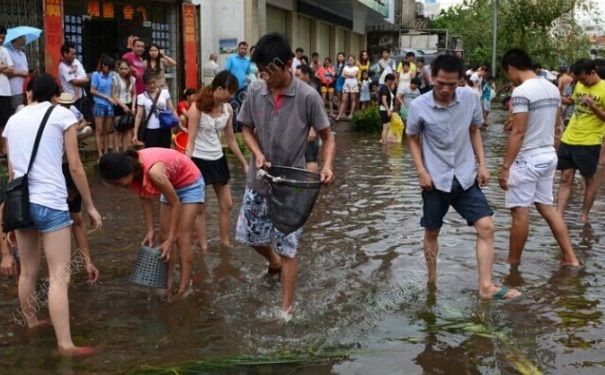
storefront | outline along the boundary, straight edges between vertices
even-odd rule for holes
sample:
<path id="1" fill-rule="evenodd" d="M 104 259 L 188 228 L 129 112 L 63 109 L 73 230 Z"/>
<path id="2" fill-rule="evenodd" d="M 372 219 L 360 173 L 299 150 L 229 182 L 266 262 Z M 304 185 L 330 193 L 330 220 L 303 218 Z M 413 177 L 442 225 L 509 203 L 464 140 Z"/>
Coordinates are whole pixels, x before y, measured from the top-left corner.
<path id="1" fill-rule="evenodd" d="M 169 90 L 173 96 L 178 94 L 183 87 L 198 87 L 199 82 L 198 45 L 198 13 L 192 4 L 178 0 L 158 0 L 150 1 L 116 0 L 101 1 L 95 0 L 43 0 L 44 18 L 44 51 L 46 71 L 57 75 L 57 67 L 60 57 L 59 50 L 64 41 L 73 42 L 76 46 L 78 59 L 82 62 L 88 74 L 95 71 L 102 56 L 109 56 L 119 58 L 128 50 L 128 41 L 130 37 L 135 36 L 148 42 L 156 44 L 178 62 L 176 67 L 167 68 L 166 77 Z"/>
<path id="2" fill-rule="evenodd" d="M 123 0 L 106 1 L 82 0 L 64 1 L 64 40 L 75 43 L 77 50 L 78 57 L 88 73 L 97 70 L 98 63 L 101 57 L 106 55 L 119 59 L 127 50 L 129 36 L 136 36 L 144 40 L 148 43 L 154 43 L 164 50 L 166 54 L 174 58 L 178 61 L 182 61 L 177 35 L 179 34 L 178 16 L 179 6 L 174 2 L 161 2 L 153 1 L 138 2 Z M 168 68 L 166 73 L 167 83 L 172 93 L 176 92 L 178 79 L 177 73 L 180 69 Z"/>

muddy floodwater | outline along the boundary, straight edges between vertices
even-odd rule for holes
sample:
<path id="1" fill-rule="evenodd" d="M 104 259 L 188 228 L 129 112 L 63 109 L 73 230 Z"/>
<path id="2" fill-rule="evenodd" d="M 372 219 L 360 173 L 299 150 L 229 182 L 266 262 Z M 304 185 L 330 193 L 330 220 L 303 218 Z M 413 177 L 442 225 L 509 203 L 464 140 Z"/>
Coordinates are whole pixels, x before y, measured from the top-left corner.
<path id="1" fill-rule="evenodd" d="M 18 310 L 15 280 L 0 280 L 0 374 L 106 374 L 111 373 L 192 374 L 605 374 L 605 302 L 605 246 L 600 237 L 605 234 L 605 190 L 602 186 L 592 212 L 592 226 L 578 224 L 582 183 L 576 179 L 566 220 L 582 268 L 576 271 L 559 268 L 559 250 L 546 224 L 533 209 L 529 236 L 519 273 L 510 273 L 506 263 L 510 217 L 496 179 L 505 141 L 502 126 L 504 112 L 493 112 L 493 125 L 483 134 L 492 181 L 484 190 L 494 210 L 496 258 L 494 277 L 497 282 L 516 287 L 524 294 L 517 302 L 478 302 L 474 231 L 452 210 L 441 232 L 437 289 L 427 290 L 422 244 L 420 190 L 407 146 L 397 145 L 381 150 L 377 135 L 353 134 L 342 124 L 337 125 L 336 185 L 324 190 L 307 225 L 299 253 L 299 269 L 294 320 L 286 323 L 274 315 L 281 298 L 279 281 L 262 278 L 267 264 L 251 249 L 237 244 L 231 249 L 218 248 L 217 206 L 214 191 L 207 190 L 211 241 L 208 256 L 195 255 L 195 293 L 185 301 L 165 304 L 150 290 L 132 285 L 128 281 L 145 229 L 138 199 L 128 191 L 104 185 L 92 169 L 89 174 L 95 201 L 104 219 L 104 230 L 90 234 L 93 259 L 102 274 L 97 285 L 87 286 L 83 269 L 73 276 L 70 292 L 72 331 L 76 344 L 97 346 L 101 354 L 82 360 L 61 359 L 54 353 L 56 341 L 50 329 L 31 336 L 12 319 Z M 244 188 L 241 168 L 231 159 L 235 220 Z M 49 316 L 44 307 L 40 316 Z"/>

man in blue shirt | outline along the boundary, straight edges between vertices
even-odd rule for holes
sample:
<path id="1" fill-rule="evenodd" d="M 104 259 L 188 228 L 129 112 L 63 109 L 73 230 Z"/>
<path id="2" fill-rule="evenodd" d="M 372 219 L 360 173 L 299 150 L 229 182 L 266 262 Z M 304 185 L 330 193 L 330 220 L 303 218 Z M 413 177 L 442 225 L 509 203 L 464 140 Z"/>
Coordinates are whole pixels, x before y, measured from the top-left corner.
<path id="1" fill-rule="evenodd" d="M 247 42 L 243 41 L 238 44 L 238 52 L 228 58 L 225 64 L 225 69 L 227 70 L 237 77 L 239 85 L 239 91 L 244 90 L 247 86 L 247 77 L 250 72 L 250 60 L 247 56 L 248 48 Z"/>
<path id="2" fill-rule="evenodd" d="M 436 267 L 438 247 L 438 237 L 444 217 L 451 205 L 477 232 L 476 250 L 479 272 L 479 295 L 485 299 L 500 299 L 509 300 L 521 295 L 517 290 L 497 287 L 493 282 L 491 273 L 494 257 L 492 211 L 480 187 L 487 185 L 489 176 L 484 156 L 480 128 L 483 122 L 483 117 L 479 100 L 473 91 L 457 87 L 460 78 L 464 77 L 464 68 L 461 60 L 453 55 L 441 55 L 434 61 L 432 72 L 434 88 L 411 102 L 408 115 L 406 131 L 412 156 L 417 170 L 423 201 L 423 214 L 421 225 L 425 228 L 424 249 L 428 272 L 429 283 L 434 285 L 436 281 Z"/>

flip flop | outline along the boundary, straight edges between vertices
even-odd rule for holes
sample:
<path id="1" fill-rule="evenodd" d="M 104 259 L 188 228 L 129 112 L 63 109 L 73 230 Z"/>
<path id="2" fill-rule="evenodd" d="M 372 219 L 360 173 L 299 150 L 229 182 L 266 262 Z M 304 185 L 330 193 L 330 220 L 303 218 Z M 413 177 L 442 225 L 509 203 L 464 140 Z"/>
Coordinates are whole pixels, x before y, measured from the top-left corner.
<path id="1" fill-rule="evenodd" d="M 492 295 L 491 299 L 495 301 L 509 301 L 517 299 L 520 296 L 514 298 L 506 299 L 505 297 L 509 290 L 508 288 L 503 286 L 493 295 Z"/>

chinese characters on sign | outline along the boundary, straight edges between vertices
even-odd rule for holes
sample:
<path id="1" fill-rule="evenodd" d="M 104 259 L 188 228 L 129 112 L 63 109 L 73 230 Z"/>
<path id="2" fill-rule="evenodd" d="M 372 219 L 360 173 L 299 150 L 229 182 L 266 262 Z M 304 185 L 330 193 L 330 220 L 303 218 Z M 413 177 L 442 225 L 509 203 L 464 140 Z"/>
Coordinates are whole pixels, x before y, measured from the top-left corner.
<path id="1" fill-rule="evenodd" d="M 89 0 L 88 3 L 87 10 L 87 14 L 92 17 L 99 17 L 101 16 L 101 12 L 100 5 L 99 1 L 93 0 Z"/>
<path id="2" fill-rule="evenodd" d="M 44 0 L 44 27 L 45 55 L 45 63 L 46 71 L 56 75 L 58 72 L 58 65 L 61 59 L 60 52 L 60 48 L 63 43 L 63 21 L 61 0 Z"/>
<path id="3" fill-rule="evenodd" d="M 112 3 L 108 2 L 104 2 L 103 5 L 103 17 L 106 18 L 114 18 L 114 7 Z"/>

